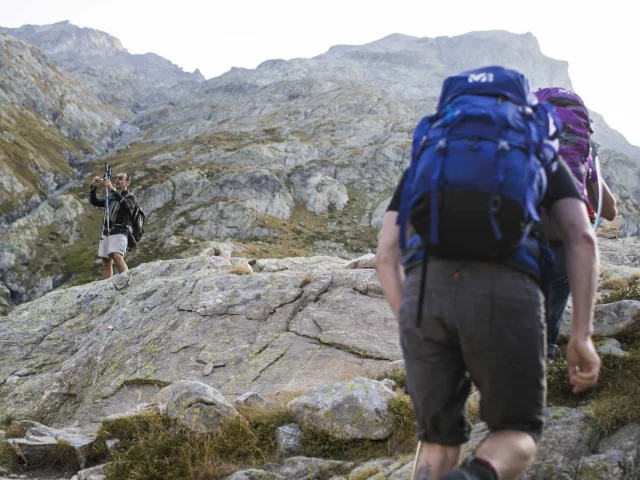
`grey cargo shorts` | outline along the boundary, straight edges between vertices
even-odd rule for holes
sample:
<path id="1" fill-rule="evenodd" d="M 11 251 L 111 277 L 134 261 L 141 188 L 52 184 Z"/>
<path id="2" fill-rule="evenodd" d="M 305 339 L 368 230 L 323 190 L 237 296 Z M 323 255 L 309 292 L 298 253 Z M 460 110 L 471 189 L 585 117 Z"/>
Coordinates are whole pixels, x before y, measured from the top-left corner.
<path id="1" fill-rule="evenodd" d="M 408 390 L 413 404 L 416 417 L 418 437 L 421 441 L 457 447 L 469 440 L 470 428 L 465 416 L 465 407 L 472 381 L 480 391 L 480 418 L 487 423 L 489 431 L 516 430 L 528 433 L 538 442 L 542 431 L 546 391 L 544 297 L 537 283 L 526 274 L 504 265 L 481 262 L 468 262 L 433 260 L 428 263 L 421 323 L 417 322 L 422 265 L 407 270 L 400 312 L 400 340 L 404 356 Z"/>

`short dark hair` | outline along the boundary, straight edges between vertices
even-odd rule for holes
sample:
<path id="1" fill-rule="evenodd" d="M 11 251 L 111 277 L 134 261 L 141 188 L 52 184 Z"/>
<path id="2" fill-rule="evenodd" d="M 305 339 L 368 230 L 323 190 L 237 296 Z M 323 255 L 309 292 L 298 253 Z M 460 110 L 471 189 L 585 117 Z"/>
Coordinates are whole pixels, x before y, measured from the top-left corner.
<path id="1" fill-rule="evenodd" d="M 120 173 L 125 175 L 126 177 L 125 181 L 126 180 L 128 183 L 131 179 L 131 177 L 128 173 L 124 172 L 120 172 Z"/>

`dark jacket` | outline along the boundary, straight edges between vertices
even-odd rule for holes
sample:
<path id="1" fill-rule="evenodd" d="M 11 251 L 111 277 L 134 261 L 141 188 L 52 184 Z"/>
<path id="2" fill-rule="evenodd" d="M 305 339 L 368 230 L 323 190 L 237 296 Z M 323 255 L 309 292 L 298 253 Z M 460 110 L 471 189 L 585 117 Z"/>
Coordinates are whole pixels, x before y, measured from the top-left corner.
<path id="1" fill-rule="evenodd" d="M 109 196 L 109 208 L 110 212 L 109 219 L 110 232 L 107 232 L 107 223 L 105 218 L 103 229 L 104 234 L 110 234 L 127 233 L 132 222 L 132 217 L 136 204 L 136 199 L 134 195 L 123 189 L 122 194 L 115 191 L 111 192 Z M 106 203 L 106 197 L 97 198 L 97 187 L 91 187 L 90 192 L 90 201 L 92 205 L 105 208 Z"/>

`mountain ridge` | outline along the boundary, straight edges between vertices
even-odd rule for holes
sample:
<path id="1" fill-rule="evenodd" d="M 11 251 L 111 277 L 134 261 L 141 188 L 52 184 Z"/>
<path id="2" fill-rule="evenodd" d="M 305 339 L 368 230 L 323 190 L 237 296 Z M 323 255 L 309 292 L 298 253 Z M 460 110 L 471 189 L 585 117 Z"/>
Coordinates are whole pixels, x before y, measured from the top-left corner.
<path id="1" fill-rule="evenodd" d="M 498 31 L 432 38 L 392 34 L 368 45 L 334 46 L 315 58 L 267 59 L 254 69 L 234 68 L 212 79 L 180 81 L 181 74 L 150 85 L 140 73 L 132 86 L 120 88 L 133 78 L 126 64 L 104 60 L 97 67 L 83 56 L 65 60 L 69 80 L 95 96 L 120 122 L 107 149 L 73 161 L 76 179 L 68 183 L 59 199 L 42 194 L 41 205 L 20 212 L 21 221 L 0 226 L 0 268 L 7 297 L 14 305 L 37 297 L 54 288 L 85 282 L 98 276 L 93 242 L 100 222 L 100 213 L 87 205 L 86 186 L 90 177 L 102 171 L 104 163 L 133 174 L 132 190 L 150 216 L 141 248 L 127 256 L 130 267 L 153 259 L 168 259 L 197 253 L 214 240 L 232 241 L 243 255 L 254 257 L 329 254 L 349 258 L 375 250 L 380 216 L 409 160 L 412 129 L 421 117 L 434 110 L 444 77 L 479 65 L 502 64 L 522 71 L 536 88 L 550 84 L 571 87 L 567 62 L 544 56 L 534 35 Z M 620 199 L 622 235 L 636 235 L 640 230 L 639 148 L 632 145 L 594 112 L 597 141 L 602 144 L 603 174 Z M 46 224 L 56 218 L 66 218 L 69 225 Z"/>

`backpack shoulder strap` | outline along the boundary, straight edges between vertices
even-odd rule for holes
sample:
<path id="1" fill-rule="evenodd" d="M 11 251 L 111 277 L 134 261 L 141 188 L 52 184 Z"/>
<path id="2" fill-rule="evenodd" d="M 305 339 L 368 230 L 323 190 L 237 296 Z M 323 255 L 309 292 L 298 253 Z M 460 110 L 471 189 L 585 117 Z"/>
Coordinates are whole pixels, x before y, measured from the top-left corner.
<path id="1" fill-rule="evenodd" d="M 428 138 L 428 134 L 435 115 L 423 117 L 414 130 L 412 142 L 411 163 L 406 173 L 402 187 L 400 206 L 398 210 L 397 224 L 400 226 L 399 230 L 400 236 L 399 243 L 402 250 L 407 248 L 406 240 L 407 224 L 409 217 L 409 210 L 410 194 L 415 175 L 416 164 L 425 147 Z"/>

